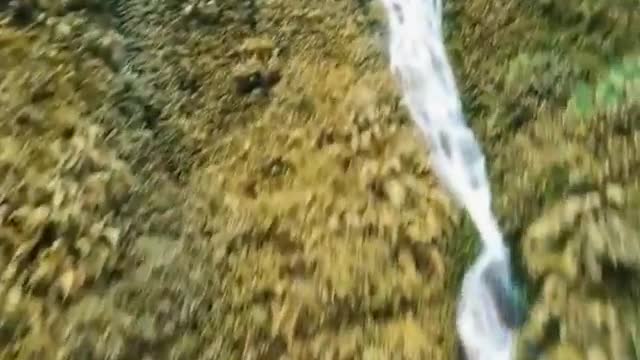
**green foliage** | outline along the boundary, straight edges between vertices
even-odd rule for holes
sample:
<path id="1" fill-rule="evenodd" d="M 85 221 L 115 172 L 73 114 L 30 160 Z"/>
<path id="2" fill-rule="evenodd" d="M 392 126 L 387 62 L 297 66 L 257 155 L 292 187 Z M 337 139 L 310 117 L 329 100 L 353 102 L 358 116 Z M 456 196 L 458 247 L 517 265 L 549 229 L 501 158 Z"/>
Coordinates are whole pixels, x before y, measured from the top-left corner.
<path id="1" fill-rule="evenodd" d="M 563 47 L 573 47 L 603 54 L 612 54 L 620 56 L 637 45 L 637 37 L 627 35 L 636 34 L 640 31 L 638 19 L 637 0 L 545 0 L 534 2 L 527 1 L 523 6 L 531 7 L 537 11 L 537 15 L 547 20 L 550 27 L 560 30 L 563 34 L 555 40 L 561 43 Z"/>
<path id="2" fill-rule="evenodd" d="M 533 53 L 521 53 L 506 64 L 504 86 L 506 92 L 517 97 L 528 94 L 533 95 L 540 99 L 556 100 L 560 98 L 566 99 L 568 96 L 572 79 L 576 76 L 574 66 L 566 61 L 563 57 L 556 53 L 549 51 L 542 51 Z"/>
<path id="3" fill-rule="evenodd" d="M 568 109 L 571 114 L 575 115 L 579 118 L 587 118 L 599 113 L 610 111 L 615 109 L 623 104 L 636 101 L 640 95 L 640 57 L 636 57 L 626 59 L 610 66 L 603 76 L 594 84 L 583 82 L 578 83 L 571 98 L 568 103 Z"/>

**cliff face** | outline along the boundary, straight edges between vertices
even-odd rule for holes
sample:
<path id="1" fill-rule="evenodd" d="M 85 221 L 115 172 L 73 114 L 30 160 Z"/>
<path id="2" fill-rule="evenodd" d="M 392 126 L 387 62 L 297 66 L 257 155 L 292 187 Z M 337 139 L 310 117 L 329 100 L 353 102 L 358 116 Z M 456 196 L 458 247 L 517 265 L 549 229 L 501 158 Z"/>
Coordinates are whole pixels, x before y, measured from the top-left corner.
<path id="1" fill-rule="evenodd" d="M 497 198 L 496 205 L 522 264 L 522 275 L 527 281 L 530 312 L 522 333 L 521 357 L 527 358 L 543 355 L 559 359 L 638 358 L 638 261 L 638 163 L 640 159 L 638 109 L 639 70 L 638 45 L 638 13 L 629 2 L 572 1 L 566 2 L 468 1 L 453 4 L 450 46 L 458 62 L 459 74 L 475 129 L 480 133 L 490 154 L 490 167 Z"/>
<path id="2" fill-rule="evenodd" d="M 16 173 L 2 184 L 7 196 L 2 225 L 9 239 L 3 254 L 8 324 L 3 350 L 7 357 L 56 356 L 103 358 L 254 358 L 387 357 L 392 353 L 408 358 L 442 358 L 452 348 L 451 315 L 453 292 L 445 291 L 453 263 L 446 246 L 459 215 L 431 177 L 423 145 L 416 141 L 410 122 L 402 111 L 382 58 L 383 43 L 376 38 L 381 16 L 365 4 L 274 1 L 258 5 L 251 2 L 125 2 L 109 4 L 15 3 L 5 10 L 4 35 L 11 46 L 2 48 L 6 71 L 3 134 L 6 166 Z M 37 224 L 16 221 L 37 216 Z M 47 190 L 43 199 L 35 197 L 41 187 Z"/>
<path id="3" fill-rule="evenodd" d="M 425 149 L 400 103 L 384 59 L 383 15 L 374 2 L 364 1 L 73 1 L 16 1 L 3 5 L 0 33 L 0 171 L 0 299 L 0 358 L 185 359 L 357 358 L 450 359 L 454 351 L 453 313 L 460 275 L 475 252 L 474 234 L 431 175 Z M 638 204 L 637 90 L 638 15 L 624 3 L 491 1 L 448 1 L 446 23 L 448 44 L 469 116 L 488 154 L 497 207 L 522 266 L 533 309 L 522 335 L 524 350 L 550 354 L 615 358 L 629 353 L 636 339 L 638 291 L 631 286 L 637 276 L 639 249 L 635 215 Z"/>

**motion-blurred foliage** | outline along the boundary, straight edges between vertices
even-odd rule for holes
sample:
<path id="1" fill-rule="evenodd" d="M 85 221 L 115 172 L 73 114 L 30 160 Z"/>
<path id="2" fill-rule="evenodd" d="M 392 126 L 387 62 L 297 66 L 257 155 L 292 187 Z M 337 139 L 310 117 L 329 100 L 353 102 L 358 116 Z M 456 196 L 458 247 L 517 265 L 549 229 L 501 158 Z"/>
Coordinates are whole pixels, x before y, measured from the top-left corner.
<path id="1" fill-rule="evenodd" d="M 16 0 L 0 5 L 0 170 L 0 271 L 0 358 L 164 358 L 286 358 L 450 359 L 457 279 L 475 254 L 475 230 L 459 214 L 431 176 L 427 156 L 398 100 L 383 57 L 382 17 L 371 1 L 272 0 L 268 1 Z M 638 356 L 638 293 L 629 279 L 637 275 L 637 208 L 640 204 L 638 55 L 640 51 L 640 14 L 636 0 L 445 0 L 447 43 L 470 122 L 481 137 L 488 155 L 497 209 L 530 288 L 531 316 L 525 328 L 527 342 L 539 353 L 560 358 L 617 358 Z"/>
<path id="2" fill-rule="evenodd" d="M 640 58 L 636 57 L 631 57 L 611 65 L 595 84 L 591 84 L 584 82 L 578 83 L 568 104 L 569 110 L 573 112 L 581 118 L 588 118 L 597 113 L 605 112 L 614 110 L 625 102 L 629 101 L 636 104 L 640 99 Z"/>

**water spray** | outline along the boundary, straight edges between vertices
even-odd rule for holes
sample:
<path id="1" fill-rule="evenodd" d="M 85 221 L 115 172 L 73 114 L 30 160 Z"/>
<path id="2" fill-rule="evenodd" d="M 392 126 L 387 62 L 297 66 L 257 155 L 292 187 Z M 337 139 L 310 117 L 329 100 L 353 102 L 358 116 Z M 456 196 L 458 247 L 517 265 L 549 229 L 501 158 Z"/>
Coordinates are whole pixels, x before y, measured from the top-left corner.
<path id="1" fill-rule="evenodd" d="M 479 256 L 464 276 L 457 309 L 456 326 L 465 357 L 474 360 L 507 360 L 514 356 L 514 331 L 518 323 L 516 305 L 512 298 L 513 290 L 508 249 L 491 207 L 491 192 L 486 170 L 485 157 L 473 132 L 466 123 L 454 76 L 446 53 L 442 31 L 443 6 L 441 0 L 380 0 L 386 10 L 389 30 L 389 57 L 391 70 L 401 89 L 404 102 L 413 120 L 418 126 L 430 145 L 430 155 L 433 168 L 440 182 L 449 192 L 457 205 L 466 209 L 480 236 L 483 246 Z"/>

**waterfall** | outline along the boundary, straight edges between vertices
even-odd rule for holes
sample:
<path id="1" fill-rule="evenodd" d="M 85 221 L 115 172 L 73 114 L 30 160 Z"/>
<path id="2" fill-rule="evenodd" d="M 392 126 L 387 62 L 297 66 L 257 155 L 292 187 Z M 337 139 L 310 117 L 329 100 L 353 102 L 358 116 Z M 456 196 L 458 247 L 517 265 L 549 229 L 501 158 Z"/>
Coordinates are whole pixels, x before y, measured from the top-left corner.
<path id="1" fill-rule="evenodd" d="M 474 134 L 466 122 L 454 76 L 446 53 L 442 31 L 443 4 L 441 0 L 381 0 L 387 14 L 389 37 L 388 43 L 390 68 L 401 89 L 403 100 L 412 118 L 430 145 L 431 163 L 441 185 L 447 189 L 456 203 L 467 211 L 479 234 L 483 245 L 479 256 L 465 274 L 459 297 L 456 318 L 456 328 L 467 359 L 507 360 L 513 358 L 514 334 L 517 320 L 515 303 L 509 298 L 512 291 L 509 253 L 491 206 L 491 190 L 487 175 L 484 154 Z"/>

